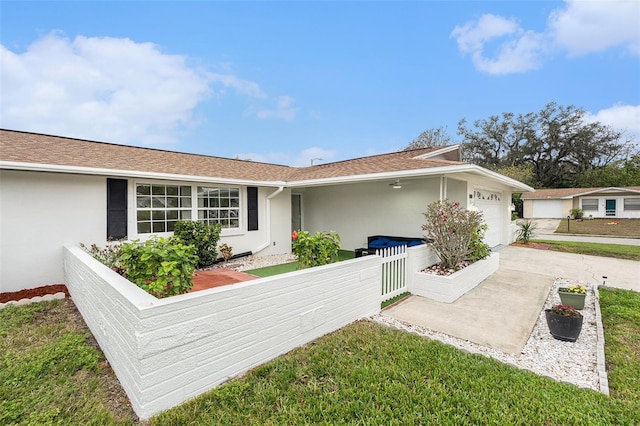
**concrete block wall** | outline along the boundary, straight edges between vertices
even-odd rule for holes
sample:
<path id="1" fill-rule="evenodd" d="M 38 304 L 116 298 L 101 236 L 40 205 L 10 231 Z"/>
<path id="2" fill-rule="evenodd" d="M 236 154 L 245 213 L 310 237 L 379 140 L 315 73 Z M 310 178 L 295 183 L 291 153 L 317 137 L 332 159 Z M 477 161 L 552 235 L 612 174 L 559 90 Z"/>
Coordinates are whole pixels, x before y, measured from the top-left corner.
<path id="1" fill-rule="evenodd" d="M 412 293 L 415 286 L 415 272 L 419 271 L 440 261 L 439 257 L 435 253 L 427 244 L 411 247 L 407 249 L 407 274 L 406 278 L 407 282 L 407 290 Z"/>
<path id="2" fill-rule="evenodd" d="M 312 340 L 380 310 L 381 259 L 374 255 L 335 264 L 164 299 L 156 299 L 98 262 L 78 247 L 64 247 L 65 280 L 74 301 L 97 340 L 128 395 L 137 414 L 144 419 L 196 396 L 232 378 Z"/>

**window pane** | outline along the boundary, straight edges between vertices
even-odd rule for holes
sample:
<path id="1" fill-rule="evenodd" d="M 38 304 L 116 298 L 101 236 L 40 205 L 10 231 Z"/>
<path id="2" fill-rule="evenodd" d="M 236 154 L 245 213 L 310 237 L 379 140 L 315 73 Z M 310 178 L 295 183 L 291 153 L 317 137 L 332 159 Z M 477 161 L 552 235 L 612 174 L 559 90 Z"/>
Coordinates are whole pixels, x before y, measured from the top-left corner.
<path id="1" fill-rule="evenodd" d="M 162 196 L 153 196 L 152 199 L 152 207 L 155 208 L 164 208 L 165 206 L 165 198 Z"/>
<path id="2" fill-rule="evenodd" d="M 173 232 L 175 228 L 176 221 L 168 221 L 167 224 L 167 231 L 169 232 Z"/>
<path id="3" fill-rule="evenodd" d="M 239 211 L 237 210 L 229 210 L 229 217 L 232 218 L 237 218 L 239 214 Z"/>
<path id="4" fill-rule="evenodd" d="M 149 185 L 137 185 L 137 194 L 140 195 L 150 195 L 151 191 L 151 186 Z"/>
<path id="5" fill-rule="evenodd" d="M 182 196 L 186 196 L 190 197 L 191 195 L 191 187 L 189 186 L 181 186 L 180 189 L 180 195 Z"/>
<path id="6" fill-rule="evenodd" d="M 152 195 L 165 195 L 166 191 L 166 187 L 163 185 L 153 185 L 152 188 Z"/>
<path id="7" fill-rule="evenodd" d="M 230 201 L 230 207 L 234 207 L 235 208 L 239 207 L 239 200 L 237 199 L 232 198 Z"/>
<path id="8" fill-rule="evenodd" d="M 138 211 L 137 214 L 137 220 L 140 221 L 149 221 L 151 218 L 151 212 L 149 211 Z"/>
<path id="9" fill-rule="evenodd" d="M 172 208 L 177 208 L 178 206 L 178 198 L 176 197 L 167 197 L 166 202 L 167 207 Z"/>
<path id="10" fill-rule="evenodd" d="M 140 208 L 147 208 L 151 207 L 151 197 L 149 196 L 138 196 L 137 199 L 137 207 Z"/>
<path id="11" fill-rule="evenodd" d="M 180 199 L 180 207 L 187 208 L 191 208 L 192 204 L 192 202 L 191 198 L 187 198 L 183 197 L 181 198 Z"/>
<path id="12" fill-rule="evenodd" d="M 178 218 L 178 210 L 168 210 L 167 213 L 166 218 L 167 216 L 167 220 L 177 220 Z"/>
<path id="13" fill-rule="evenodd" d="M 142 234 L 151 232 L 151 226 L 150 222 L 141 222 L 139 223 L 138 224 L 138 233 Z"/>
<path id="14" fill-rule="evenodd" d="M 229 213 L 228 210 L 220 210 L 220 214 L 219 217 L 222 218 L 227 218 L 229 217 Z"/>
<path id="15" fill-rule="evenodd" d="M 155 221 L 164 221 L 165 219 L 165 211 L 161 210 L 156 210 L 152 211 L 152 220 Z"/>
<path id="16" fill-rule="evenodd" d="M 229 189 L 220 189 L 220 195 L 218 195 L 222 198 L 228 198 L 229 196 Z"/>
<path id="17" fill-rule="evenodd" d="M 237 219 L 231 219 L 230 222 L 230 227 L 233 228 L 238 228 L 239 226 L 239 220 Z"/>
<path id="18" fill-rule="evenodd" d="M 152 225 L 153 232 L 165 232 L 165 222 L 154 222 Z"/>
<path id="19" fill-rule="evenodd" d="M 184 211 L 180 211 L 180 219 L 183 220 L 191 220 L 191 211 L 186 210 Z"/>
<path id="20" fill-rule="evenodd" d="M 229 199 L 223 198 L 224 199 L 220 199 L 220 207 L 227 208 L 229 207 Z"/>
<path id="21" fill-rule="evenodd" d="M 229 190 L 230 197 L 235 198 L 239 198 L 239 189 L 235 188 L 233 188 Z"/>
<path id="22" fill-rule="evenodd" d="M 216 219 L 219 217 L 219 212 L 216 210 L 210 210 L 207 212 L 209 212 L 208 216 L 211 220 L 211 218 Z"/>
<path id="23" fill-rule="evenodd" d="M 170 196 L 178 196 L 178 187 L 176 186 L 167 186 L 166 189 L 166 194 Z"/>

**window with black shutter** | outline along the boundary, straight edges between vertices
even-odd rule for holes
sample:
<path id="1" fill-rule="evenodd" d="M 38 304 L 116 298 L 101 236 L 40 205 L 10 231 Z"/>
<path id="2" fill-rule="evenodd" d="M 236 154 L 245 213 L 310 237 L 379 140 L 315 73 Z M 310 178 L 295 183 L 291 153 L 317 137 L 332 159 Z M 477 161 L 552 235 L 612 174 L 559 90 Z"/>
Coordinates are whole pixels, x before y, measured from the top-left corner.
<path id="1" fill-rule="evenodd" d="M 258 230 L 258 187 L 247 187 L 247 202 L 248 224 L 248 231 L 253 231 Z"/>
<path id="2" fill-rule="evenodd" d="M 113 179 L 107 178 L 107 239 L 119 240 L 127 236 L 127 193 L 128 181 L 124 179 Z"/>

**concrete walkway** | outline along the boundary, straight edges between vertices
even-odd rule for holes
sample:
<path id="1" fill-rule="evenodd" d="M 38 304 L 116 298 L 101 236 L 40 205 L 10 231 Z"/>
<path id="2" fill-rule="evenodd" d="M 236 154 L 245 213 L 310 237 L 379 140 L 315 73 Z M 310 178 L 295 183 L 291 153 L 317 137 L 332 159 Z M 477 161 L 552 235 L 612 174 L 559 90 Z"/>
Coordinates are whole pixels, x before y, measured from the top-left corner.
<path id="1" fill-rule="evenodd" d="M 524 347 L 542 309 L 555 278 L 568 278 L 581 280 L 593 285 L 603 284 L 603 276 L 607 276 L 606 285 L 640 291 L 640 262 L 509 246 L 500 251 L 500 269 L 474 289 L 451 304 L 444 303 L 417 296 L 411 296 L 400 303 L 382 311 L 381 315 L 422 326 L 509 353 L 519 354 Z"/>

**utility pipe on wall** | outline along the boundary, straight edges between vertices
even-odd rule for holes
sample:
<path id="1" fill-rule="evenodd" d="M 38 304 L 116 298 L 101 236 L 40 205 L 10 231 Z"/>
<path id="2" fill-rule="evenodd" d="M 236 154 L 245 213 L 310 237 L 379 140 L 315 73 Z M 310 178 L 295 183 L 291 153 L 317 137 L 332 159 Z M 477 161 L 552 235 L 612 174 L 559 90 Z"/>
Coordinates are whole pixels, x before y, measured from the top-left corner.
<path id="1" fill-rule="evenodd" d="M 265 242 L 259 246 L 254 250 L 254 254 L 256 254 L 270 246 L 271 242 L 271 199 L 275 197 L 284 191 L 284 186 L 279 186 L 278 189 L 271 194 L 266 198 L 266 213 L 265 211 L 266 219 L 265 218 L 266 226 L 266 242 Z"/>

